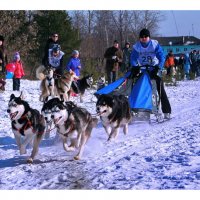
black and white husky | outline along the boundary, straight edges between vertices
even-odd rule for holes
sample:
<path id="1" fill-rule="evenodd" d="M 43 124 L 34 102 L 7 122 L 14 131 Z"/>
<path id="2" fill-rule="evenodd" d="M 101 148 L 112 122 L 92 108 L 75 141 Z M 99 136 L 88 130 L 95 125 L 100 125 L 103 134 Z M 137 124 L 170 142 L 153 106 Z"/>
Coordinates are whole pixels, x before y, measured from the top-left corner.
<path id="1" fill-rule="evenodd" d="M 105 87 L 106 80 L 104 75 L 103 75 L 99 77 L 97 81 L 97 90 L 99 90 L 103 88 L 104 87 Z"/>
<path id="2" fill-rule="evenodd" d="M 75 80 L 72 84 L 72 89 L 74 93 L 79 94 L 80 94 L 80 102 L 83 103 L 83 97 L 86 90 L 86 89 L 91 88 L 91 87 L 93 83 L 93 74 L 89 74 L 91 75 L 84 76 L 84 77 L 80 79 L 75 82 Z"/>
<path id="3" fill-rule="evenodd" d="M 38 151 L 39 145 L 45 131 L 45 121 L 43 117 L 38 110 L 34 109 L 31 108 L 27 102 L 23 100 L 23 96 L 21 92 L 21 96 L 17 97 L 13 94 L 11 94 L 8 106 L 7 113 L 8 111 L 11 120 L 12 130 L 14 134 L 16 141 L 20 151 L 20 155 L 25 154 L 26 152 L 26 146 L 33 141 L 33 147 L 31 155 L 29 159 L 28 160 L 29 163 L 32 163 Z"/>
<path id="4" fill-rule="evenodd" d="M 128 123 L 130 122 L 131 118 L 131 111 L 129 105 L 128 99 L 124 96 L 122 95 L 116 96 L 118 95 L 106 95 L 104 94 L 99 96 L 96 105 L 96 110 L 100 117 L 102 123 L 105 130 L 108 135 L 108 141 L 116 138 L 119 132 L 120 127 L 123 127 L 123 131 L 125 135 L 128 133 Z"/>
<path id="5" fill-rule="evenodd" d="M 63 141 L 63 147 L 65 151 L 73 151 L 77 149 L 78 149 L 78 154 L 73 158 L 78 161 L 81 157 L 84 149 L 84 147 L 87 141 L 90 137 L 93 127 L 96 126 L 97 122 L 98 122 L 97 118 L 93 118 L 89 112 L 85 109 L 77 106 L 72 102 L 71 101 L 67 102 L 64 103 L 64 101 L 59 99 L 60 98 L 54 98 L 43 104 L 42 113 L 47 123 L 51 122 L 51 120 L 53 121 L 56 127 L 57 131 L 61 136 Z"/>

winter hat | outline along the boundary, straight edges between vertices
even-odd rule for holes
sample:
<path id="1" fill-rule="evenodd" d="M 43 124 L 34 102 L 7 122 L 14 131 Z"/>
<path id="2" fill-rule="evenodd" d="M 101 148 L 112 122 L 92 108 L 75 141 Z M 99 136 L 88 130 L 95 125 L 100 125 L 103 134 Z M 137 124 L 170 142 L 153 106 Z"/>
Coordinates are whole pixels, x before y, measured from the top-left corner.
<path id="1" fill-rule="evenodd" d="M 0 41 L 4 42 L 4 38 L 1 34 L 0 37 Z"/>
<path id="2" fill-rule="evenodd" d="M 59 46 L 61 45 L 55 44 L 52 49 L 53 52 L 57 52 L 60 51 L 61 47 Z"/>
<path id="3" fill-rule="evenodd" d="M 116 40 L 115 39 L 113 43 L 115 43 L 119 44 L 120 43 Z"/>
<path id="4" fill-rule="evenodd" d="M 19 52 L 17 52 L 15 53 L 13 59 L 14 57 L 14 60 L 20 59 L 20 55 Z"/>
<path id="5" fill-rule="evenodd" d="M 126 45 L 130 45 L 130 42 L 126 42 L 125 45 L 126 47 Z"/>
<path id="6" fill-rule="evenodd" d="M 80 53 L 79 52 L 78 50 L 73 50 L 72 55 L 76 55 Z"/>
<path id="7" fill-rule="evenodd" d="M 142 29 L 140 32 L 139 37 L 141 38 L 145 36 L 148 37 L 150 37 L 150 33 L 148 29 Z"/>

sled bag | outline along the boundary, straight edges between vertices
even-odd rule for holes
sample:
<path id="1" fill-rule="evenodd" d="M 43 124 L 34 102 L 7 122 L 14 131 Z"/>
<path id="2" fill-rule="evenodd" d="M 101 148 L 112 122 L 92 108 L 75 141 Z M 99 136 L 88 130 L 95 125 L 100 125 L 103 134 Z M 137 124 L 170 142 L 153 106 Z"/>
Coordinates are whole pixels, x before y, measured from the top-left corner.
<path id="1" fill-rule="evenodd" d="M 138 79 L 132 89 L 131 93 L 129 97 L 129 101 L 131 109 L 143 109 L 151 111 L 152 109 L 152 90 L 151 81 L 148 73 L 146 72 L 144 72 L 142 76 Z"/>
<path id="2" fill-rule="evenodd" d="M 102 94 L 108 94 L 112 92 L 113 91 L 123 83 L 124 83 L 124 82 L 129 75 L 130 77 L 130 72 L 127 72 L 124 76 L 124 77 L 119 78 L 119 79 L 112 83 L 111 83 L 108 85 L 97 91 L 95 94 L 101 95 Z"/>

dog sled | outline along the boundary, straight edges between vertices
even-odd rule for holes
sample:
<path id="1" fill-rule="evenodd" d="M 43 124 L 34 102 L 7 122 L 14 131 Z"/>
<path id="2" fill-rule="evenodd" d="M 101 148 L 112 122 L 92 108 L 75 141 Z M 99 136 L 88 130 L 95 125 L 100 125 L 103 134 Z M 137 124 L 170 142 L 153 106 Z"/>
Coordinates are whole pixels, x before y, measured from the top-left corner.
<path id="1" fill-rule="evenodd" d="M 130 71 L 126 72 L 125 75 L 114 82 L 97 91 L 94 95 L 97 97 L 103 94 L 107 94 L 124 95 L 128 97 L 129 103 L 131 109 L 132 115 L 132 122 L 147 122 L 145 121 L 151 122 L 151 117 L 152 113 L 156 118 L 156 121 L 160 123 L 164 121 L 164 120 L 161 109 L 161 101 L 159 97 L 160 96 L 157 91 L 156 81 L 154 79 L 150 79 L 150 76 L 148 72 L 151 66 L 141 66 L 140 68 L 140 72 L 139 76 L 132 78 L 132 72 Z"/>

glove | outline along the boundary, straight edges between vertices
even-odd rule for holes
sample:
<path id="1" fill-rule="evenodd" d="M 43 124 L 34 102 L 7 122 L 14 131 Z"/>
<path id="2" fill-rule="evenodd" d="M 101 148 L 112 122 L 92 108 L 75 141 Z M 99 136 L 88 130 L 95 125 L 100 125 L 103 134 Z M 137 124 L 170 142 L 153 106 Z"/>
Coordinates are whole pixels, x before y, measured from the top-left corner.
<path id="1" fill-rule="evenodd" d="M 112 56 L 112 60 L 113 58 L 114 60 L 118 57 L 116 56 Z"/>
<path id="2" fill-rule="evenodd" d="M 140 72 L 140 67 L 134 66 L 133 65 L 131 69 L 131 73 L 129 77 L 131 79 L 132 79 L 137 76 Z"/>
<path id="3" fill-rule="evenodd" d="M 157 75 L 158 72 L 160 68 L 158 67 L 160 66 L 154 66 L 154 68 L 151 72 L 152 75 Z"/>

